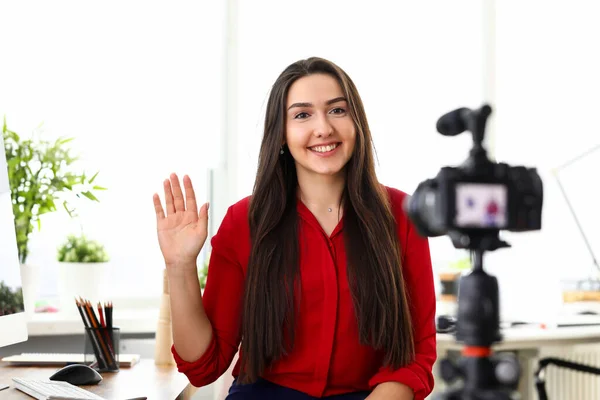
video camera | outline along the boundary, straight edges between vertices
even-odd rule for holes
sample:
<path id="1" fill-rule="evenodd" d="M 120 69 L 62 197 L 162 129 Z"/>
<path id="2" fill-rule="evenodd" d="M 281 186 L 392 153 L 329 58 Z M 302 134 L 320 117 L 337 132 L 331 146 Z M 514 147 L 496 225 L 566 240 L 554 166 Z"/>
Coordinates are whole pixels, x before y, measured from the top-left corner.
<path id="1" fill-rule="evenodd" d="M 535 169 L 492 162 L 488 158 L 483 143 L 486 121 L 491 112 L 490 106 L 485 105 L 477 110 L 461 108 L 444 115 L 438 120 L 437 127 L 438 132 L 445 136 L 455 136 L 467 130 L 471 131 L 473 136 L 473 147 L 466 161 L 460 167 L 443 167 L 435 178 L 421 182 L 407 204 L 407 212 L 421 235 L 433 237 L 449 234 L 455 248 L 494 250 L 500 247 L 506 247 L 506 243 L 496 240 L 498 229 L 520 232 L 541 229 L 543 190 L 542 182 Z"/>
<path id="2" fill-rule="evenodd" d="M 488 104 L 478 109 L 459 108 L 444 115 L 437 122 L 437 131 L 445 136 L 455 136 L 467 130 L 473 135 L 473 146 L 467 159 L 459 167 L 443 167 L 435 178 L 420 183 L 412 196 L 408 197 L 404 207 L 420 235 L 431 237 L 446 235 L 450 237 L 455 248 L 469 249 L 472 253 L 473 271 L 461 278 L 458 291 L 458 309 L 456 321 L 456 340 L 464 343 L 462 357 L 457 365 L 449 360 L 442 360 L 440 365 L 442 378 L 449 384 L 462 377 L 463 386 L 441 395 L 442 399 L 468 399 L 472 400 L 511 399 L 518 385 L 520 370 L 518 362 L 512 356 L 492 356 L 491 347 L 493 343 L 501 341 L 499 314 L 499 292 L 497 279 L 483 270 L 483 252 L 510 246 L 499 238 L 500 230 L 520 232 L 541 229 L 543 194 L 543 184 L 535 169 L 491 162 L 483 145 L 486 123 L 492 111 Z"/>

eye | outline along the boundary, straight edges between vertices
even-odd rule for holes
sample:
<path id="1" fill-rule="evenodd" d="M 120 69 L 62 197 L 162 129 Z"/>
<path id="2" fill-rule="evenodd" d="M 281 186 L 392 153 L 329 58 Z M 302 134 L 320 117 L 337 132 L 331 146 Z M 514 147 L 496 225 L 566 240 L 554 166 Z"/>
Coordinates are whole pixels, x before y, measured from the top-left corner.
<path id="1" fill-rule="evenodd" d="M 338 107 L 339 108 L 334 108 L 334 109 L 329 112 L 331 113 L 340 115 L 346 113 L 346 110 L 342 108 Z"/>
<path id="2" fill-rule="evenodd" d="M 304 119 L 308 117 L 309 115 L 309 114 L 305 112 L 301 112 L 301 113 L 296 114 L 294 118 L 295 119 Z"/>

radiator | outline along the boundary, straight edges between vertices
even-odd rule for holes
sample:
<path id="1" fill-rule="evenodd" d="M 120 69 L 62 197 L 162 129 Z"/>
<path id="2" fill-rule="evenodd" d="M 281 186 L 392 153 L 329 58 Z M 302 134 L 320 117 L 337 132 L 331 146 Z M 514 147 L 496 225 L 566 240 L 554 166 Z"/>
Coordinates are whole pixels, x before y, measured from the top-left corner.
<path id="1" fill-rule="evenodd" d="M 600 399 L 600 376 L 569 370 L 551 365 L 545 368 L 546 388 L 549 400 L 596 400 Z M 564 347 L 541 347 L 539 355 L 540 358 L 551 357 L 555 357 L 600 368 L 600 345 L 596 344 L 589 344 Z M 533 374 L 537 368 L 537 360 L 530 360 L 527 364 L 526 375 L 529 379 L 527 386 L 528 391 L 526 399 L 537 400 L 533 379 Z M 525 379 L 525 370 L 522 378 Z"/>

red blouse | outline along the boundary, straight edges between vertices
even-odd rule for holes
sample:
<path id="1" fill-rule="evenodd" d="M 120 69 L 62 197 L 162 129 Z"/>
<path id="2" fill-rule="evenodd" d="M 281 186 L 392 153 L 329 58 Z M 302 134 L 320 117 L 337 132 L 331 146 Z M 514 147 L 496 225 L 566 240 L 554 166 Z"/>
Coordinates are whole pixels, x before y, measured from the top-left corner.
<path id="1" fill-rule="evenodd" d="M 382 366 L 383 354 L 359 343 L 358 328 L 346 275 L 346 255 L 343 236 L 343 218 L 328 238 L 314 216 L 302 202 L 298 201 L 300 252 L 301 285 L 303 293 L 296 324 L 296 337 L 293 350 L 289 355 L 278 361 L 262 376 L 268 381 L 318 397 L 372 389 L 379 383 L 390 381 L 400 382 L 412 388 L 416 399 L 424 399 L 433 389 L 432 367 L 436 358 L 435 301 L 433 276 L 427 239 L 419 236 L 403 210 L 402 205 L 406 193 L 387 187 L 397 225 L 397 233 L 400 238 L 403 273 L 406 282 L 414 326 L 416 357 L 412 363 L 396 370 Z M 173 345 L 172 350 L 180 372 L 186 374 L 192 384 L 198 387 L 212 383 L 228 369 L 240 344 L 241 309 L 245 275 L 250 252 L 250 239 L 248 219 L 249 198 L 245 198 L 229 208 L 216 235 L 212 239 L 212 252 L 203 303 L 213 329 L 212 341 L 205 353 L 195 362 L 185 362 L 177 353 Z M 233 370 L 233 376 L 238 376 L 240 365 L 239 359 Z"/>

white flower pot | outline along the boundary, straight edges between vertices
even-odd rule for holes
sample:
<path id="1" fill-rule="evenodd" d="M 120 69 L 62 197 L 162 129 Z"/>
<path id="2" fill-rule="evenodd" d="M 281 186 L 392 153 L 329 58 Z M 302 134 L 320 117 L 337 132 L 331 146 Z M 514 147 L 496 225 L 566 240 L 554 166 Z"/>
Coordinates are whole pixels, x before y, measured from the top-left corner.
<path id="1" fill-rule="evenodd" d="M 35 302 L 38 298 L 41 284 L 40 273 L 40 269 L 38 265 L 32 264 L 20 264 L 20 271 L 22 283 L 23 297 L 25 312 L 28 319 L 30 320 L 35 311 Z"/>
<path id="2" fill-rule="evenodd" d="M 74 299 L 81 297 L 86 300 L 90 300 L 94 306 L 99 302 L 107 301 L 106 297 L 108 266 L 107 262 L 99 263 L 81 263 L 59 262 L 59 273 L 58 288 L 60 299 L 60 311 L 70 314 L 79 314 Z"/>

